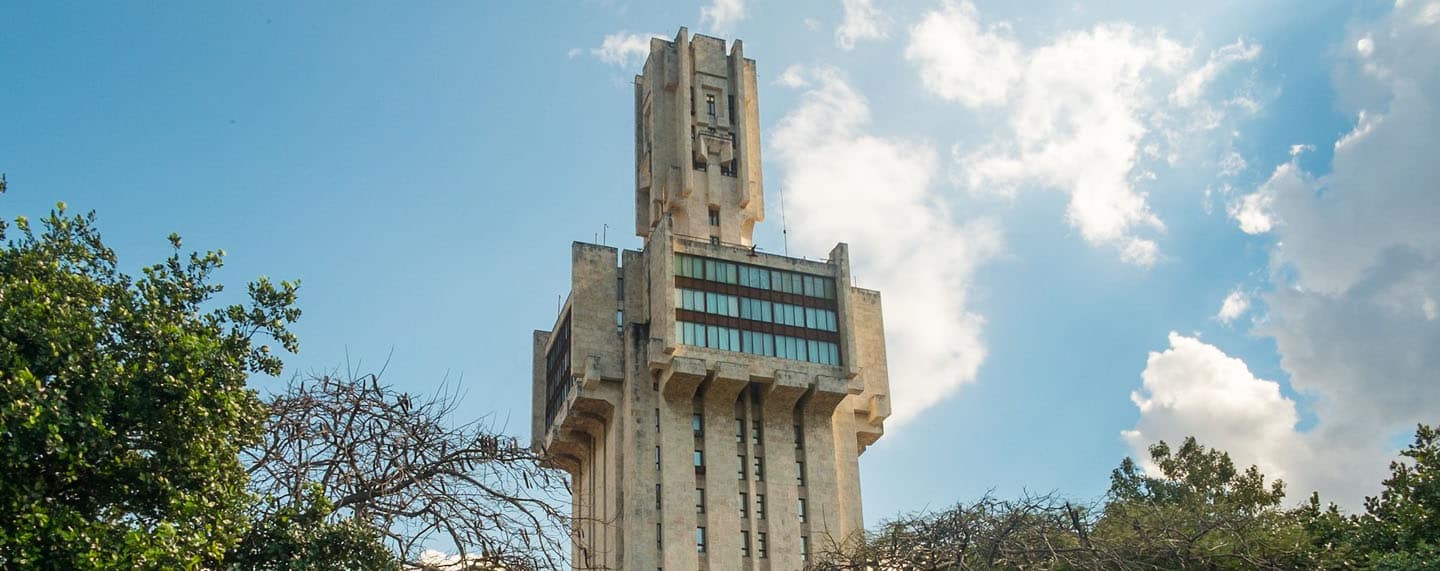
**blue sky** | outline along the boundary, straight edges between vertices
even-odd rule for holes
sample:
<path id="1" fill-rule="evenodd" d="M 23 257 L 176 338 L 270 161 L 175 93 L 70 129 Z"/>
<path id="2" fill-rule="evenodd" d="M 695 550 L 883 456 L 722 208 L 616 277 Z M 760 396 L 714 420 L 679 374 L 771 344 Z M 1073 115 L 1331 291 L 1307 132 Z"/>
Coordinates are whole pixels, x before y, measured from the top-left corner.
<path id="1" fill-rule="evenodd" d="M 1415 422 L 1440 422 L 1439 346 L 1440 170 L 1440 5 L 1435 2 L 1002 3 L 865 1 L 612 2 L 294 5 L 290 3 L 0 4 L 0 169 L 11 181 L 0 214 L 38 216 L 58 201 L 99 215 L 102 232 L 131 270 L 167 255 L 166 234 L 180 232 L 187 248 L 226 250 L 229 296 L 255 275 L 302 279 L 301 353 L 286 359 L 290 373 L 388 363 L 387 380 L 414 392 L 462 378 L 467 413 L 493 417 L 520 437 L 528 430 L 531 329 L 548 327 L 568 281 L 568 244 L 576 239 L 632 247 L 632 90 L 647 34 L 673 35 L 678 28 L 743 40 L 759 68 L 768 219 L 756 231 L 761 247 L 781 251 L 782 195 L 792 254 L 823 255 L 836 240 L 851 242 L 857 281 L 884 293 L 896 414 L 885 437 L 862 457 L 867 520 L 995 493 L 1056 490 L 1083 498 L 1103 494 L 1111 467 L 1154 440 L 1194 435 L 1289 481 L 1296 500 L 1314 489 L 1351 507 L 1377 487 L 1385 464 Z M 255 379 L 262 392 L 282 381 Z"/>

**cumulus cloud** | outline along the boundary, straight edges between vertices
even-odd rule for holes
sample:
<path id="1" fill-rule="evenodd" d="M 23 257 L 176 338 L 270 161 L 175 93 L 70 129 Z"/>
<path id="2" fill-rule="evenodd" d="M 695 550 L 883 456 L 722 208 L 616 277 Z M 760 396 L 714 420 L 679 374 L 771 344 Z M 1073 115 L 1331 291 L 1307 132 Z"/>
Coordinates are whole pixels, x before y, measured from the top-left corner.
<path id="1" fill-rule="evenodd" d="M 1273 339 L 1292 388 L 1311 403 L 1315 426 L 1292 435 L 1290 406 L 1267 392 L 1228 390 L 1234 396 L 1281 419 L 1211 410 L 1221 395 L 1175 393 L 1174 406 L 1158 407 L 1141 398 L 1142 417 L 1137 439 L 1153 439 L 1167 432 L 1155 426 L 1174 426 L 1172 434 L 1189 431 L 1203 439 L 1239 449 L 1252 461 L 1273 462 L 1275 472 L 1288 475 L 1300 495 L 1314 489 L 1354 510 L 1363 496 L 1378 491 L 1392 439 L 1420 422 L 1434 423 L 1440 407 L 1440 331 L 1435 302 L 1440 299 L 1440 194 L 1435 190 L 1440 171 L 1440 68 L 1432 54 L 1440 53 L 1440 25 L 1427 22 L 1421 4 L 1398 4 L 1390 16 L 1357 28 L 1356 50 L 1335 74 L 1337 90 L 1360 102 L 1353 129 L 1335 141 L 1331 172 L 1314 176 L 1297 163 L 1306 146 L 1292 147 L 1292 159 L 1278 166 L 1267 180 L 1233 207 L 1231 215 L 1243 232 L 1270 235 L 1271 290 L 1260 295 L 1268 311 L 1254 332 Z M 1208 377 L 1228 377 L 1225 386 L 1256 384 L 1234 366 Z M 1284 455 L 1272 448 L 1254 449 L 1268 439 L 1302 452 Z M 1213 421 L 1186 424 L 1171 417 L 1213 417 Z M 1236 432 L 1253 434 L 1253 444 L 1234 437 Z M 1188 378 L 1173 369 L 1159 377 Z"/>
<path id="2" fill-rule="evenodd" d="M 744 0 L 710 0 L 709 4 L 701 8 L 701 24 L 703 28 L 713 34 L 726 35 L 734 31 L 735 26 L 746 17 L 746 8 Z"/>
<path id="3" fill-rule="evenodd" d="M 1260 466 L 1267 476 L 1289 478 L 1293 458 L 1305 455 L 1305 446 L 1295 429 L 1299 418 L 1295 402 L 1281 394 L 1279 383 L 1255 377 L 1245 363 L 1198 339 L 1170 332 L 1168 350 L 1150 353 L 1142 376 L 1142 388 L 1131 394 L 1131 399 L 1139 409 L 1141 416 L 1135 428 L 1121 433 L 1137 457 L 1148 461 L 1147 446 L 1159 440 L 1175 443 L 1190 435 L 1198 435 L 1205 445 L 1225 450 L 1241 465 L 1254 464 Z"/>
<path id="4" fill-rule="evenodd" d="M 1337 89 L 1383 93 L 1358 111 L 1353 129 L 1335 141 L 1332 172 L 1318 177 L 1304 170 L 1294 159 L 1277 167 L 1267 181 L 1245 198 L 1260 205 L 1254 210 L 1263 214 L 1277 238 L 1273 259 L 1276 265 L 1293 267 L 1298 277 L 1296 285 L 1313 292 L 1339 296 L 1378 270 L 1389 250 L 1411 250 L 1427 260 L 1440 252 L 1440 192 L 1436 192 L 1435 180 L 1440 180 L 1440 163 L 1432 159 L 1440 149 L 1440 70 L 1430 54 L 1440 53 L 1440 26 L 1426 24 L 1414 13 L 1422 8 L 1404 4 L 1373 33 L 1373 37 L 1387 37 L 1386 43 L 1376 42 L 1359 75 L 1336 74 L 1367 85 L 1337 85 Z M 1291 154 L 1298 157 L 1307 147 L 1297 144 Z M 1237 217 L 1243 231 L 1246 222 Z"/>
<path id="5" fill-rule="evenodd" d="M 943 195 L 935 189 L 939 158 L 930 142 L 881 137 L 870 134 L 870 103 L 835 70 L 828 68 L 796 70 L 805 75 L 799 106 L 780 119 L 770 141 L 781 172 L 792 243 L 805 251 L 825 252 L 841 239 L 852 243 L 853 272 L 864 279 L 864 285 L 883 291 L 892 398 L 891 426 L 899 426 L 974 379 L 987 352 L 981 335 L 985 320 L 968 307 L 968 297 L 975 269 L 1001 252 L 1002 240 L 998 227 L 985 219 L 957 223 Z"/>
<path id="6" fill-rule="evenodd" d="M 1298 503 L 1318 489 L 1324 499 L 1355 509 L 1366 494 L 1372 493 L 1382 477 L 1390 454 L 1381 447 L 1367 444 L 1365 436 L 1327 430 L 1299 431 L 1298 405 L 1281 392 L 1279 383 L 1256 377 L 1244 362 L 1199 339 L 1170 332 L 1168 350 L 1150 353 L 1142 376 L 1142 387 L 1130 396 L 1141 414 L 1134 429 L 1123 431 L 1121 435 L 1150 473 L 1158 472 L 1148 460 L 1147 446 L 1161 440 L 1174 444 L 1191 435 L 1205 445 L 1226 451 L 1239 466 L 1257 465 L 1269 477 L 1285 479 L 1290 501 Z"/>
<path id="7" fill-rule="evenodd" d="M 1150 209 L 1147 194 L 1141 187 L 1155 177 L 1142 163 L 1147 160 L 1176 161 L 1192 136 L 1216 131 L 1225 122 L 1230 106 L 1253 110 L 1260 104 L 1252 97 L 1237 96 L 1219 104 L 1204 99 L 1220 74 L 1237 62 L 1254 60 L 1261 48 L 1243 39 L 1213 51 L 1203 64 L 1191 69 L 1192 49 L 1169 39 L 1163 32 L 1142 30 L 1126 23 L 1100 24 L 1091 29 L 1065 32 L 1045 45 L 1027 49 L 1010 36 L 1008 23 L 983 24 L 973 3 L 950 2 L 924 15 L 911 32 L 905 58 L 915 65 L 925 88 L 936 96 L 972 109 L 997 108 L 1005 111 L 1006 123 L 993 142 L 974 148 L 953 147 L 954 181 L 975 191 L 1009 196 L 1026 187 L 1061 189 L 1070 195 L 1066 218 L 1090 244 L 1114 246 L 1123 261 L 1148 267 L 1162 257 L 1152 234 L 1164 231 L 1164 224 Z"/>
<path id="8" fill-rule="evenodd" d="M 890 20 L 883 12 L 874 6 L 874 0 L 841 0 L 843 11 L 843 20 L 835 33 L 837 45 L 846 50 L 852 50 L 858 40 L 875 40 L 887 38 Z"/>
<path id="9" fill-rule="evenodd" d="M 956 3 L 951 2 L 934 12 L 927 13 L 912 30 L 905 57 L 920 68 L 920 78 L 928 90 L 945 99 L 961 103 L 972 108 L 1002 103 L 1007 99 L 1011 86 L 1022 77 L 1020 46 L 1006 35 L 1007 28 L 981 29 L 976 8 L 970 2 Z"/>
<path id="10" fill-rule="evenodd" d="M 642 65 L 650 52 L 650 42 L 651 38 L 669 39 L 664 35 L 655 33 L 631 33 L 622 31 L 604 36 L 600 47 L 590 49 L 590 54 L 605 63 L 621 67 L 634 68 Z M 568 55 L 573 58 L 580 53 L 576 50 L 571 50 Z"/>
<path id="11" fill-rule="evenodd" d="M 1216 316 L 1223 323 L 1229 324 L 1249 310 L 1250 302 L 1248 295 L 1243 291 L 1236 289 L 1226 296 L 1222 302 L 1221 307 Z"/>

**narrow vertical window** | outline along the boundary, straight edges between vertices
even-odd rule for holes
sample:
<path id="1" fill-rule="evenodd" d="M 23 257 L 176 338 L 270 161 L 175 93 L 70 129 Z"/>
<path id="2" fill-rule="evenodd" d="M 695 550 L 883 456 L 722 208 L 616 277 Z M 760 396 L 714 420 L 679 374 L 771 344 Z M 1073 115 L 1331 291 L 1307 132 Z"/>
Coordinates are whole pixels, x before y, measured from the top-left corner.
<path id="1" fill-rule="evenodd" d="M 741 545 L 742 557 L 750 557 L 750 536 L 749 531 L 742 531 L 742 540 Z"/>
<path id="2" fill-rule="evenodd" d="M 660 430 L 660 409 L 655 407 L 654 411 L 655 431 L 658 433 Z"/>
<path id="3" fill-rule="evenodd" d="M 805 465 L 803 461 L 796 461 L 796 469 L 797 485 L 801 486 L 805 486 Z"/>
<path id="4" fill-rule="evenodd" d="M 715 119 L 717 114 L 715 96 L 712 94 L 706 94 L 706 109 L 708 114 L 713 122 Z"/>
<path id="5" fill-rule="evenodd" d="M 661 460 L 660 447 L 656 445 L 655 450 L 655 466 L 657 471 L 661 470 Z"/>
<path id="6" fill-rule="evenodd" d="M 703 468 L 704 464 L 703 450 L 695 450 L 693 455 L 694 465 L 697 468 Z"/>
<path id="7" fill-rule="evenodd" d="M 697 552 L 704 553 L 706 550 L 706 542 L 705 527 L 696 527 L 696 542 Z"/>
<path id="8" fill-rule="evenodd" d="M 752 443 L 757 446 L 762 445 L 762 434 L 763 430 L 761 421 L 757 420 L 752 422 Z"/>
<path id="9" fill-rule="evenodd" d="M 705 490 L 702 488 L 696 488 L 696 509 L 697 513 L 705 513 Z"/>
<path id="10" fill-rule="evenodd" d="M 806 522 L 806 498 L 798 498 L 798 507 L 797 511 L 799 520 L 802 524 Z"/>
<path id="11" fill-rule="evenodd" d="M 801 536 L 800 539 L 801 545 L 801 549 L 802 561 L 807 562 L 809 561 L 809 545 L 808 536 Z"/>
<path id="12" fill-rule="evenodd" d="M 756 502 L 755 511 L 757 519 L 765 519 L 765 494 L 756 494 Z"/>
<path id="13" fill-rule="evenodd" d="M 709 222 L 710 226 L 720 226 L 720 213 L 719 209 L 715 208 L 710 208 L 708 212 Z"/>
<path id="14" fill-rule="evenodd" d="M 748 494 L 745 492 L 739 492 L 739 501 L 740 519 L 748 519 L 749 512 L 748 507 Z"/>
<path id="15" fill-rule="evenodd" d="M 759 558 L 767 558 L 767 549 L 766 532 L 758 532 L 757 539 L 757 549 Z"/>
<path id="16" fill-rule="evenodd" d="M 755 477 L 756 481 L 764 481 L 764 457 L 755 457 Z"/>
<path id="17" fill-rule="evenodd" d="M 703 436 L 703 417 L 702 413 L 694 413 L 692 416 L 692 428 L 694 436 L 698 437 Z"/>
<path id="18" fill-rule="evenodd" d="M 738 455 L 738 480 L 746 480 L 746 470 L 747 466 L 746 461 L 746 457 L 743 455 Z"/>
<path id="19" fill-rule="evenodd" d="M 737 444 L 744 444 L 744 418 L 736 418 L 736 428 L 735 432 L 736 440 Z"/>
<path id="20" fill-rule="evenodd" d="M 661 484 L 657 483 L 655 486 L 655 507 L 657 510 L 661 509 L 662 501 Z"/>

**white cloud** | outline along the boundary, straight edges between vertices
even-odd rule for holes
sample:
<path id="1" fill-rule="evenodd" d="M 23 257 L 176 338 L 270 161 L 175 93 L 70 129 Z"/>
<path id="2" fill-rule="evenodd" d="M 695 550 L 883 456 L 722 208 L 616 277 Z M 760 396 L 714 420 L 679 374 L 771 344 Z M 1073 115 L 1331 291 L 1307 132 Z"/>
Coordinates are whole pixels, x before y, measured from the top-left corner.
<path id="1" fill-rule="evenodd" d="M 1141 415 L 1135 427 L 1121 434 L 1149 472 L 1157 469 L 1148 459 L 1147 446 L 1161 440 L 1174 444 L 1191 435 L 1206 446 L 1226 451 L 1238 466 L 1257 465 L 1266 476 L 1286 480 L 1288 501 L 1296 504 L 1308 498 L 1311 491 L 1319 490 L 1324 501 L 1335 501 L 1354 510 L 1366 493 L 1371 493 L 1383 476 L 1389 453 L 1379 447 L 1363 444 L 1367 434 L 1354 435 L 1323 430 L 1302 432 L 1297 429 L 1299 417 L 1297 404 L 1281 392 L 1279 383 L 1256 377 L 1244 362 L 1201 340 L 1172 332 L 1169 336 L 1170 349 L 1150 353 L 1142 377 L 1142 387 L 1130 395 Z"/>
<path id="2" fill-rule="evenodd" d="M 1121 258 L 1124 262 L 1143 267 L 1152 267 L 1159 257 L 1158 244 L 1152 240 L 1136 238 L 1129 238 L 1121 248 Z"/>
<path id="3" fill-rule="evenodd" d="M 1222 303 L 1221 307 L 1216 316 L 1223 323 L 1229 324 L 1249 310 L 1250 303 L 1249 296 L 1244 292 L 1237 288 L 1226 296 Z"/>
<path id="4" fill-rule="evenodd" d="M 1009 23 L 982 24 L 973 4 L 950 2 L 924 15 L 912 31 L 905 58 L 916 66 L 923 85 L 933 94 L 973 109 L 996 107 L 1005 110 L 1006 123 L 993 141 L 977 148 L 952 147 L 953 181 L 974 191 L 1010 196 L 1027 187 L 1060 189 L 1070 194 L 1066 218 L 1089 244 L 1112 246 L 1125 262 L 1148 267 L 1163 257 L 1154 238 L 1142 235 L 1163 232 L 1164 224 L 1151 210 L 1145 190 L 1157 176 L 1143 162 L 1153 160 L 1178 161 L 1186 148 L 1204 143 L 1190 140 L 1205 132 L 1231 138 L 1233 131 L 1220 129 L 1231 107 L 1252 111 L 1260 104 L 1250 96 L 1238 96 L 1223 104 L 1203 99 L 1219 74 L 1236 62 L 1254 60 L 1261 47 L 1241 40 L 1213 51 L 1203 65 L 1188 69 L 1193 50 L 1170 39 L 1162 32 L 1141 30 L 1125 23 L 1101 24 L 1087 30 L 1064 32 L 1049 43 L 1027 50 L 1008 35 Z"/>
<path id="5" fill-rule="evenodd" d="M 631 33 L 623 31 L 607 35 L 603 38 L 601 46 L 591 49 L 590 53 L 601 61 L 608 64 L 622 67 L 633 68 L 643 65 L 650 52 L 650 42 L 652 38 L 668 39 L 663 35 L 654 33 L 645 34 L 641 33 Z M 578 54 L 578 50 L 571 50 L 569 54 L 572 58 Z"/>
<path id="6" fill-rule="evenodd" d="M 1374 43 L 1372 38 L 1368 35 L 1367 35 L 1356 41 L 1356 51 L 1363 57 L 1368 57 L 1373 54 L 1374 48 Z"/>
<path id="7" fill-rule="evenodd" d="M 799 105 L 779 121 L 771 141 L 781 172 L 792 243 L 805 251 L 824 252 L 842 239 L 852 244 L 853 272 L 864 279 L 864 285 L 883 291 L 893 413 L 890 426 L 899 426 L 974 379 L 987 352 L 981 335 L 985 319 L 968 308 L 968 296 L 975 269 L 1001 252 L 1000 229 L 985 219 L 956 224 L 944 197 L 936 190 L 937 152 L 931 143 L 869 135 L 870 104 L 833 69 L 804 69 L 810 89 L 801 95 Z"/>
<path id="8" fill-rule="evenodd" d="M 843 11 L 843 21 L 835 32 L 837 45 L 846 50 L 852 50 L 858 40 L 875 40 L 887 38 L 890 24 L 890 20 L 887 15 L 874 6 L 874 0 L 841 0 Z"/>
<path id="9" fill-rule="evenodd" d="M 701 8 L 701 26 L 710 33 L 718 35 L 727 35 L 733 32 L 736 25 L 746 17 L 746 8 L 744 0 L 710 0 L 709 4 Z"/>
<path id="10" fill-rule="evenodd" d="M 1205 445 L 1226 450 L 1239 465 L 1258 464 L 1267 476 L 1289 478 L 1294 457 L 1305 455 L 1304 446 L 1295 430 L 1299 417 L 1294 402 L 1282 395 L 1278 383 L 1255 377 L 1245 363 L 1198 339 L 1171 332 L 1169 336 L 1170 348 L 1162 352 L 1150 352 L 1142 376 L 1142 388 L 1131 394 L 1131 399 L 1139 409 L 1141 416 L 1134 429 L 1122 433 L 1137 458 L 1148 460 L 1147 447 L 1160 439 L 1174 444 L 1193 434 Z"/>
<path id="11" fill-rule="evenodd" d="M 1292 492 L 1302 495 L 1312 489 L 1354 510 L 1362 497 L 1378 490 L 1392 438 L 1420 422 L 1435 423 L 1440 404 L 1440 323 L 1436 318 L 1440 287 L 1440 200 L 1435 183 L 1440 176 L 1440 78 L 1433 55 L 1440 52 L 1440 30 L 1425 21 L 1422 6 L 1401 5 L 1380 21 L 1357 26 L 1360 38 L 1385 38 L 1361 48 L 1335 73 L 1337 91 L 1359 102 L 1354 128 L 1335 142 L 1331 172 L 1313 176 L 1298 164 L 1306 145 L 1293 146 L 1290 160 L 1276 168 L 1268 180 L 1230 209 L 1242 232 L 1273 234 L 1270 256 L 1272 289 L 1260 296 L 1268 310 L 1254 333 L 1272 338 L 1292 388 L 1313 404 L 1314 427 L 1291 436 L 1290 404 L 1236 386 L 1256 383 L 1230 368 L 1226 381 L 1205 380 L 1245 399 L 1250 405 L 1280 419 L 1211 410 L 1221 396 L 1178 392 L 1171 407 L 1142 406 L 1141 440 L 1189 431 L 1202 439 L 1239 450 L 1246 460 L 1269 462 L 1293 481 Z M 1283 455 L 1270 440 L 1300 452 Z M 1250 444 L 1235 434 L 1252 434 Z"/>
<path id="12" fill-rule="evenodd" d="M 1296 163 L 1292 162 L 1281 165 L 1261 187 L 1257 192 L 1233 199 L 1226 206 L 1227 214 L 1238 223 L 1239 229 L 1248 234 L 1263 234 L 1271 231 L 1274 226 L 1272 208 L 1277 194 L 1292 192 L 1289 188 L 1298 187 L 1308 188 L 1311 182 L 1307 174 L 1300 169 Z"/>
<path id="13" fill-rule="evenodd" d="M 945 99 L 959 102 L 971 108 L 1002 103 L 1007 99 L 1011 87 L 1021 76 L 1019 45 L 1001 33 L 1003 29 L 982 30 L 974 4 L 947 2 L 940 10 L 928 13 L 911 31 L 910 42 L 905 53 L 905 58 L 920 67 L 922 81 L 927 89 Z"/>
<path id="14" fill-rule="evenodd" d="M 1220 163 L 1220 175 L 1226 177 L 1233 177 L 1245 171 L 1248 165 L 1244 158 L 1237 152 L 1231 149 L 1222 159 Z"/>
<path id="15" fill-rule="evenodd" d="M 1261 53 L 1261 46 L 1252 43 L 1247 45 L 1242 38 L 1233 43 L 1218 49 L 1212 53 L 1205 64 L 1185 75 L 1170 94 L 1170 101 L 1182 107 L 1187 107 L 1195 104 L 1203 94 L 1204 90 L 1216 77 L 1221 72 L 1236 62 L 1252 61 Z"/>
<path id="16" fill-rule="evenodd" d="M 776 79 L 776 83 L 784 87 L 795 89 L 809 86 L 809 81 L 805 78 L 806 72 L 804 66 L 797 64 L 792 64 L 780 73 Z"/>

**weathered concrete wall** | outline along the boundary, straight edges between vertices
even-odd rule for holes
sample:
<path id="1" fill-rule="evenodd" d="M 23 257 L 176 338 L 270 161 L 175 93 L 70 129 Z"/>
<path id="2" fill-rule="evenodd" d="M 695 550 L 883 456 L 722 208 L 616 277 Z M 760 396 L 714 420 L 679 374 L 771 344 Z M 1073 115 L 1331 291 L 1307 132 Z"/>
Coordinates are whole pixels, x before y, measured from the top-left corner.
<path id="1" fill-rule="evenodd" d="M 636 78 L 635 108 L 636 118 L 636 234 L 648 238 L 662 219 L 670 219 L 673 234 L 703 240 L 715 237 L 726 244 L 751 245 L 754 224 L 764 218 L 759 136 L 758 107 L 753 61 L 745 59 L 738 40 L 727 55 L 723 39 L 700 35 L 690 36 L 683 27 L 674 41 L 651 40 L 651 52 L 640 76 Z M 720 224 L 712 226 L 708 211 L 716 208 Z M 713 115 L 707 98 L 713 98 Z"/>

